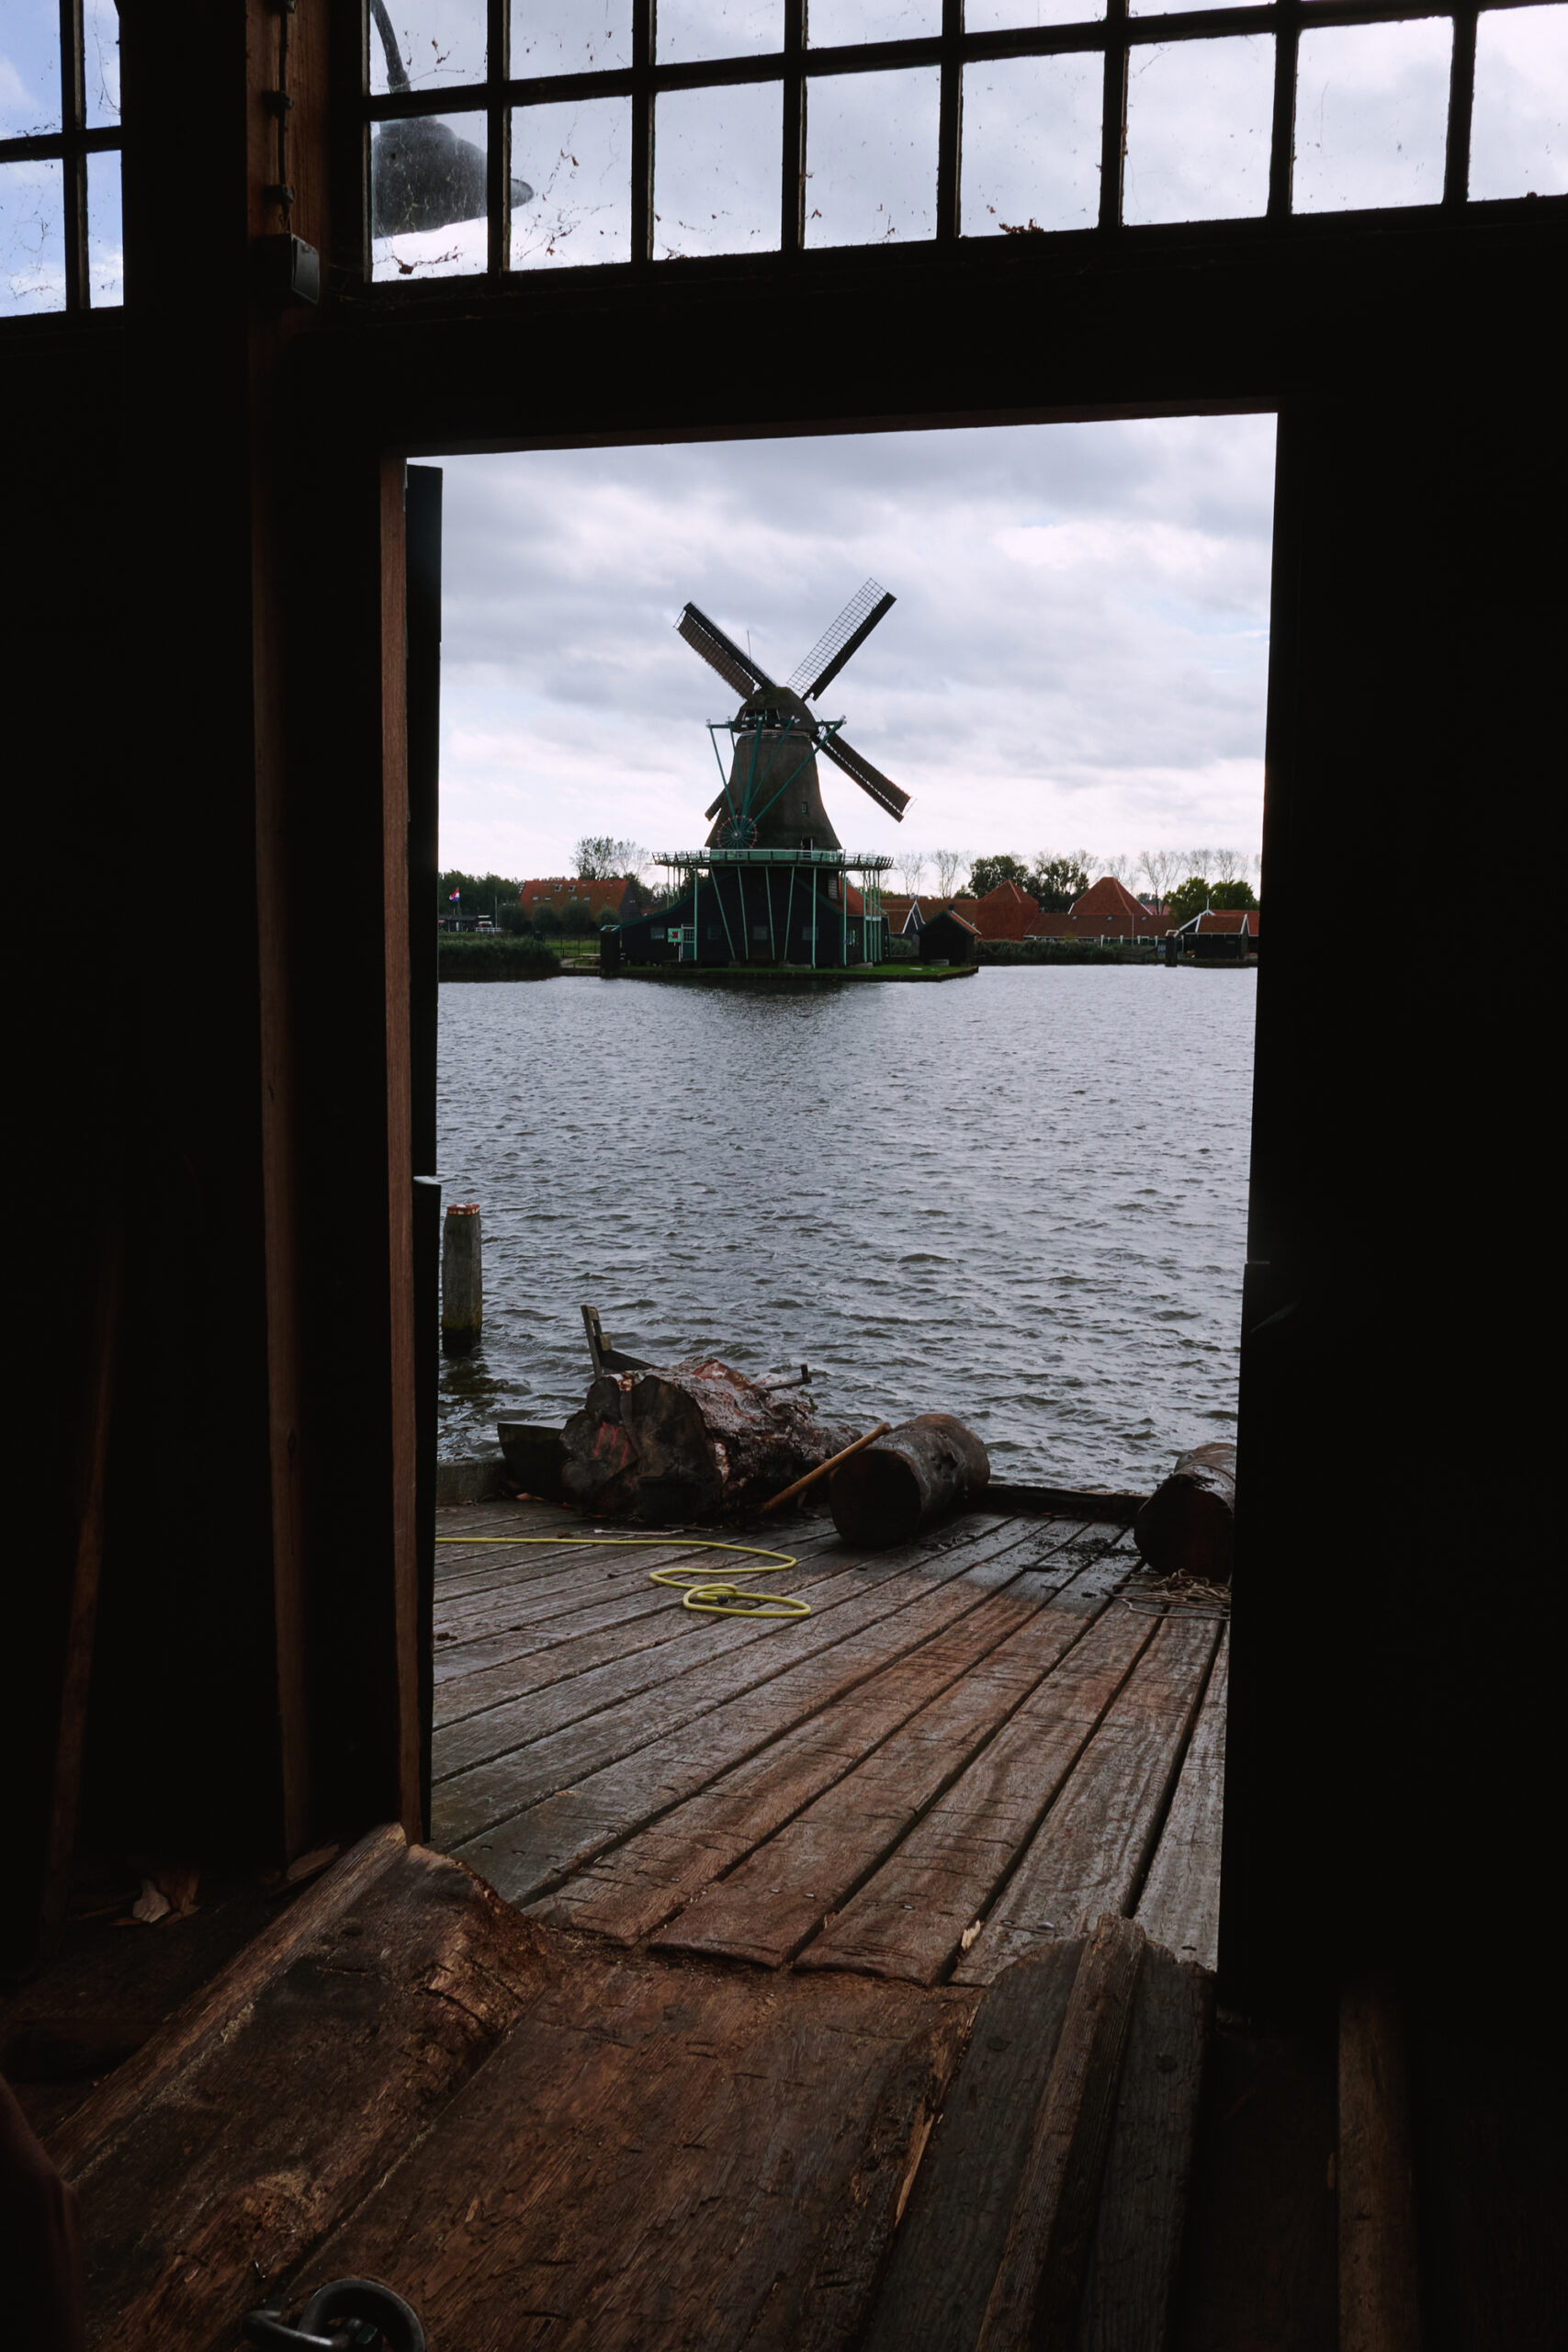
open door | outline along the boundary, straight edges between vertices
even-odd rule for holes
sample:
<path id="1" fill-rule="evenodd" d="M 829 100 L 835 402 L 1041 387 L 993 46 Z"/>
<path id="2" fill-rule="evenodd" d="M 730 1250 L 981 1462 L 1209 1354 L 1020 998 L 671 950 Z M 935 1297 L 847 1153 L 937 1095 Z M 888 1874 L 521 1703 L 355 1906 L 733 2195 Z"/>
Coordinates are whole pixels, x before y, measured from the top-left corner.
<path id="1" fill-rule="evenodd" d="M 434 915 L 437 881 L 441 604 L 442 472 L 437 468 L 409 466 L 406 476 L 409 997 L 413 1211 L 417 1573 L 421 1810 L 426 1833 L 430 1815 L 434 1633 L 433 1628 L 441 1205 L 436 1153 L 437 956 Z"/>

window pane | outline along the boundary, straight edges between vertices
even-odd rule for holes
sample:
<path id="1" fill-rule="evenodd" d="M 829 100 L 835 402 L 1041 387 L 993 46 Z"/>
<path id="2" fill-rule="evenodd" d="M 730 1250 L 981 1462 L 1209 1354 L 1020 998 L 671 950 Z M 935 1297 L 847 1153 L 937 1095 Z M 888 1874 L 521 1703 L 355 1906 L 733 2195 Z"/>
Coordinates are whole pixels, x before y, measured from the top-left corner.
<path id="1" fill-rule="evenodd" d="M 941 70 L 932 66 L 907 72 L 841 75 L 809 81 L 807 95 L 807 161 L 806 242 L 811 247 L 929 239 L 934 236 Z"/>
<path id="2" fill-rule="evenodd" d="M 373 277 L 377 281 L 470 274 L 487 267 L 486 178 L 487 119 L 478 111 L 446 119 L 433 117 L 386 124 L 376 130 L 371 149 Z"/>
<path id="3" fill-rule="evenodd" d="M 0 164 L 0 317 L 61 311 L 65 307 L 62 198 L 62 165 L 59 160 Z"/>
<path id="4" fill-rule="evenodd" d="M 809 45 L 818 49 L 929 37 L 942 31 L 942 0 L 810 0 L 807 14 Z"/>
<path id="5" fill-rule="evenodd" d="M 1267 207 L 1271 137 L 1274 49 L 1272 37 L 1256 36 L 1134 48 L 1130 52 L 1123 218 L 1134 224 L 1261 216 Z"/>
<path id="6" fill-rule="evenodd" d="M 87 159 L 88 190 L 88 256 L 89 302 L 94 309 L 118 306 L 124 302 L 124 273 L 121 215 L 120 158 L 118 153 L 92 153 Z"/>
<path id="7" fill-rule="evenodd" d="M 376 96 L 403 87 L 423 92 L 484 81 L 487 50 L 487 0 L 369 0 L 369 88 Z"/>
<path id="8" fill-rule="evenodd" d="M 962 227 L 966 237 L 1034 228 L 1051 230 L 1092 226 L 1098 221 L 1103 77 L 1103 59 L 1096 52 L 966 65 L 964 74 Z"/>
<path id="9" fill-rule="evenodd" d="M 511 71 L 513 79 L 627 67 L 631 62 L 631 0 L 512 0 Z"/>
<path id="10" fill-rule="evenodd" d="M 655 257 L 774 250 L 779 243 L 783 135 L 781 84 L 767 84 L 661 94 L 655 102 Z"/>
<path id="11" fill-rule="evenodd" d="M 1314 28 L 1301 34 L 1297 89 L 1293 208 L 1297 212 L 1436 203 L 1442 195 L 1452 34 L 1450 21 L 1431 19 L 1384 25 Z"/>
<path id="12" fill-rule="evenodd" d="M 119 19 L 117 0 L 85 0 L 84 11 L 85 121 L 89 128 L 117 128 L 120 120 L 119 59 Z"/>
<path id="13" fill-rule="evenodd" d="M 39 136 L 62 130 L 58 0 L 7 0 L 0 22 L 0 138 Z"/>
<path id="14" fill-rule="evenodd" d="M 626 261 L 630 256 L 631 101 L 626 97 L 514 109 L 513 117 L 513 202 L 510 267 L 516 270 Z M 532 189 L 525 202 L 516 193 L 520 185 Z"/>
<path id="15" fill-rule="evenodd" d="M 1483 13 L 1478 22 L 1469 193 L 1476 198 L 1568 193 L 1568 6 L 1551 6 Z"/>
<path id="16" fill-rule="evenodd" d="M 773 52 L 782 49 L 784 28 L 783 0 L 663 0 L 657 11 L 656 48 L 659 62 L 668 63 Z"/>
<path id="17" fill-rule="evenodd" d="M 1104 0 L 967 0 L 964 17 L 965 30 L 970 33 L 1019 29 L 1043 29 L 1063 25 L 1100 21 L 1105 15 Z"/>

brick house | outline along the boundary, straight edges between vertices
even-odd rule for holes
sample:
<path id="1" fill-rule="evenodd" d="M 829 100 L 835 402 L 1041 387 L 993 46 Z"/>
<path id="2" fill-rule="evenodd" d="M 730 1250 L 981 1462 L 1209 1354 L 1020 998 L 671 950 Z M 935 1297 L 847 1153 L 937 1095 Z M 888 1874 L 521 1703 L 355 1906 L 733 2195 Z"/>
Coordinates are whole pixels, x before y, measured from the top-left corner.
<path id="1" fill-rule="evenodd" d="M 1116 878 L 1106 876 L 1083 893 L 1067 911 L 1039 913 L 1024 935 L 1051 939 L 1136 941 L 1162 938 L 1169 928 L 1169 913 L 1163 906 L 1145 906 Z"/>

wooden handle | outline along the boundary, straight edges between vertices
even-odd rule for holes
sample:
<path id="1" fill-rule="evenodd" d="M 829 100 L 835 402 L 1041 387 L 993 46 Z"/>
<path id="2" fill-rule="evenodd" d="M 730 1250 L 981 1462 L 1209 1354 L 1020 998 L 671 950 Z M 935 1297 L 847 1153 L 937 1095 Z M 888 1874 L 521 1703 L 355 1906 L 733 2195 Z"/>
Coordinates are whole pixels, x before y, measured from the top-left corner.
<path id="1" fill-rule="evenodd" d="M 764 1515 L 809 1487 L 840 1464 L 872 1444 L 876 1439 L 889 1431 L 893 1425 L 884 1420 L 849 1446 L 821 1464 L 761 1506 Z"/>

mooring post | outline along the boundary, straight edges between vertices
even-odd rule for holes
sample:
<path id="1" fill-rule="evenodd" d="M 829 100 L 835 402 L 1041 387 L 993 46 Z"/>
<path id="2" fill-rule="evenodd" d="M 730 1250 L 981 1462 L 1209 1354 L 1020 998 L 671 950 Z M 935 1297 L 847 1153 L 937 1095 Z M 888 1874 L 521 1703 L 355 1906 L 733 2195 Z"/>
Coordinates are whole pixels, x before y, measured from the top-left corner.
<path id="1" fill-rule="evenodd" d="M 470 1352 L 480 1340 L 482 1323 L 482 1255 L 480 1210 L 477 1204 L 449 1205 L 444 1220 L 442 1260 L 442 1346 L 445 1352 L 457 1354 Z"/>

